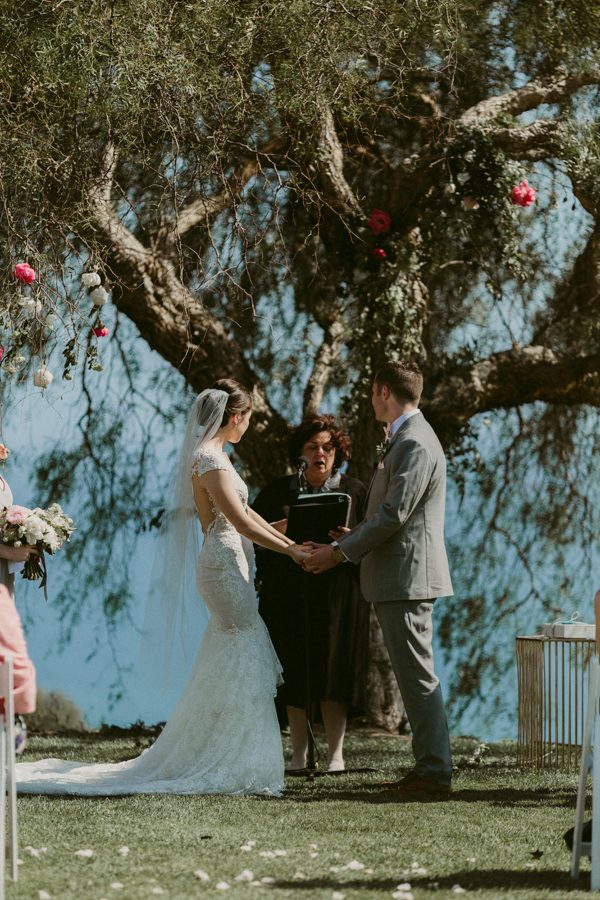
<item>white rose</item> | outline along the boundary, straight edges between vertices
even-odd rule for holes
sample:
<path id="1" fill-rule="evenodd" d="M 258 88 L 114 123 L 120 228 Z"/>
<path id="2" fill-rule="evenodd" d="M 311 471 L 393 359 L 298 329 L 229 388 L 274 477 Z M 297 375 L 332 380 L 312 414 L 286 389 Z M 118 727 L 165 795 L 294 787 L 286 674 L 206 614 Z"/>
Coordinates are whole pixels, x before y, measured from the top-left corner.
<path id="1" fill-rule="evenodd" d="M 33 381 L 35 386 L 43 389 L 48 387 L 53 380 L 54 376 L 44 364 L 33 374 Z"/>
<path id="2" fill-rule="evenodd" d="M 108 293 L 103 287 L 99 286 L 92 290 L 90 294 L 90 298 L 95 306 L 100 307 L 106 304 L 108 300 Z"/>
<path id="3" fill-rule="evenodd" d="M 89 273 L 85 273 L 81 276 L 81 280 L 83 285 L 86 289 L 95 288 L 101 284 L 101 279 L 99 274 L 91 272 Z"/>

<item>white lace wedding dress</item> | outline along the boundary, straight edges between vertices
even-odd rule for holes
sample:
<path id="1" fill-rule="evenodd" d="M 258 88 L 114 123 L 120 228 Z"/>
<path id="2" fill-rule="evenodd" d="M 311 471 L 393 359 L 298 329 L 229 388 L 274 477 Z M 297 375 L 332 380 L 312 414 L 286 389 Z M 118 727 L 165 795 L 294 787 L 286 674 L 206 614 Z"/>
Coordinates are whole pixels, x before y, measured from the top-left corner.
<path id="1" fill-rule="evenodd" d="M 116 795 L 145 793 L 196 794 L 280 794 L 283 788 L 284 766 L 281 739 L 274 703 L 276 688 L 281 679 L 281 669 L 267 631 L 260 616 L 253 581 L 254 556 L 252 542 L 238 534 L 225 517 L 214 508 L 215 518 L 207 531 L 198 561 L 198 588 L 211 614 L 189 682 L 173 713 L 157 741 L 136 759 L 114 764 L 89 764 L 53 759 L 17 764 L 17 788 L 20 793 L 95 795 Z M 224 453 L 204 448 L 197 450 L 192 470 L 200 475 L 217 468 L 230 472 L 238 496 L 247 507 L 248 489 Z"/>

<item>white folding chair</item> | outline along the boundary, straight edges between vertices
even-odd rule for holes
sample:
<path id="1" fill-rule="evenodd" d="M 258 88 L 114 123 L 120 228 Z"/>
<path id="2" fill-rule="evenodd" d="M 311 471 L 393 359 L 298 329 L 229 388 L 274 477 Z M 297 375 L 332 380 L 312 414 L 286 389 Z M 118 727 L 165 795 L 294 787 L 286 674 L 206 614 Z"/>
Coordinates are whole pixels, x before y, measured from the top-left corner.
<path id="1" fill-rule="evenodd" d="M 12 655 L 0 656 L 0 900 L 4 900 L 5 860 L 8 855 L 10 862 L 10 871 L 13 882 L 18 880 L 18 865 L 17 822 L 14 717 L 14 684 Z M 6 814 L 8 797 L 8 824 Z"/>
<path id="2" fill-rule="evenodd" d="M 598 655 L 594 653 L 590 666 L 588 702 L 584 730 L 573 842 L 571 877 L 578 878 L 581 855 L 591 856 L 591 890 L 600 890 L 600 678 L 600 666 Z M 590 756 L 592 759 L 592 842 L 582 842 L 582 834 L 587 782 L 590 764 Z"/>

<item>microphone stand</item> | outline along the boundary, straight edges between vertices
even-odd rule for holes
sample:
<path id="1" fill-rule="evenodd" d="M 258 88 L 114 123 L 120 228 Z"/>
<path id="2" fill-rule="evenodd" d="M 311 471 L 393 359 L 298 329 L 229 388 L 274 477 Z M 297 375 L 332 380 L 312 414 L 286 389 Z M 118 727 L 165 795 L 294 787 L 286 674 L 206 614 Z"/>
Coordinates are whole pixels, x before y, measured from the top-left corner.
<path id="1" fill-rule="evenodd" d="M 302 586 L 304 621 L 305 683 L 305 711 L 307 727 L 307 759 L 306 774 L 313 779 L 317 769 L 316 756 L 316 745 L 313 730 L 313 710 L 311 684 L 311 672 L 310 651 L 311 647 L 310 634 L 310 628 L 311 622 L 309 606 L 309 589 L 308 580 L 311 576 L 303 570 L 302 577 Z M 298 462 L 297 473 L 301 493 L 308 490 L 306 475 L 307 462 L 303 458 Z"/>

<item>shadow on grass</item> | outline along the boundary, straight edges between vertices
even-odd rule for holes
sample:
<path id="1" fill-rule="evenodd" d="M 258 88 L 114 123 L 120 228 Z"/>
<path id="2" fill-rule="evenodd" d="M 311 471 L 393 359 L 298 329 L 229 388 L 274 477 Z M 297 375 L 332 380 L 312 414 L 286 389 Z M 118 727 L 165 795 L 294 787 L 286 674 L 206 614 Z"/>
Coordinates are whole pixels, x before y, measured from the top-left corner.
<path id="1" fill-rule="evenodd" d="M 499 891 L 528 890 L 538 890 L 562 892 L 573 890 L 589 890 L 589 874 L 585 873 L 577 879 L 571 879 L 567 870 L 548 869 L 539 871 L 516 869 L 485 869 L 476 871 L 472 870 L 460 870 L 450 875 L 433 879 L 410 879 L 412 888 L 435 893 L 442 889 L 451 889 L 456 883 L 468 891 L 493 888 Z M 356 889 L 363 892 L 372 891 L 393 891 L 397 886 L 399 880 L 369 878 L 349 880 L 332 877 L 301 880 L 277 880 L 275 887 L 303 891 L 318 889 L 331 891 L 343 889 Z"/>
<path id="2" fill-rule="evenodd" d="M 284 799 L 300 803 L 314 803 L 331 801 L 367 803 L 391 807 L 438 804 L 450 805 L 458 803 L 484 803 L 499 807 L 536 807 L 541 804 L 555 808 L 575 809 L 576 795 L 574 790 L 569 789 L 559 790 L 550 787 L 530 788 L 501 788 L 455 789 L 450 796 L 433 795 L 402 802 L 386 800 L 381 794 L 382 789 L 379 785 L 367 784 L 351 788 L 329 783 L 324 791 L 322 783 L 316 784 L 291 785 L 287 782 Z"/>

